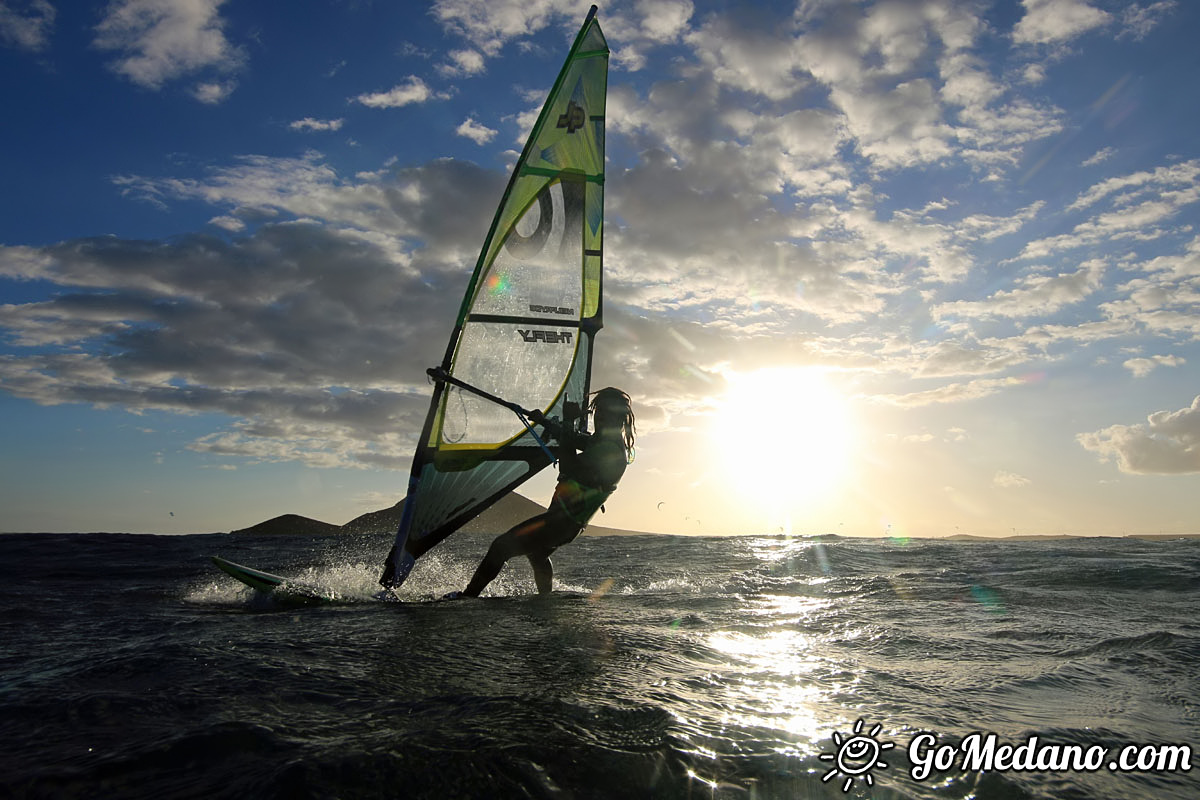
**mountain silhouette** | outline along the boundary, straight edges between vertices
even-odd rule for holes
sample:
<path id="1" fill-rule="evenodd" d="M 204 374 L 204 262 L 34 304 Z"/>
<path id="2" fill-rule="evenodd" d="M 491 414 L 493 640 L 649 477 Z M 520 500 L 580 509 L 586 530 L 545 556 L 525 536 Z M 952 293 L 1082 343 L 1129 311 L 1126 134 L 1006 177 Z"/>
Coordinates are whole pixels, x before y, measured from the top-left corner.
<path id="1" fill-rule="evenodd" d="M 342 525 L 338 525 L 294 514 L 284 514 L 249 527 L 231 531 L 235 534 L 365 535 L 378 534 L 394 534 L 399 525 L 404 504 L 403 500 L 392 506 L 363 514 Z M 545 511 L 545 507 L 512 491 L 462 527 L 460 531 L 502 533 L 518 523 Z M 589 524 L 584 534 L 597 535 L 632 535 L 640 532 L 612 529 Z"/>

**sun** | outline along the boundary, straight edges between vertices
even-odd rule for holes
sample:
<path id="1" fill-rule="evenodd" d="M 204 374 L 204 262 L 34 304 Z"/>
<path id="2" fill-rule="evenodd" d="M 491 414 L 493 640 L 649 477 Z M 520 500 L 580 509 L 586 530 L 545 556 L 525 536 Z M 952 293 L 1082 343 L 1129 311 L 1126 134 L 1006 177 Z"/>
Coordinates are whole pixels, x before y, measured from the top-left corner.
<path id="1" fill-rule="evenodd" d="M 725 374 L 729 389 L 719 403 L 713 433 L 730 487 L 745 501 L 753 503 L 755 511 L 786 523 L 799 511 L 811 512 L 845 484 L 854 447 L 854 429 L 846 398 L 834 386 L 827 371 L 812 367 L 772 367 L 750 372 Z"/>

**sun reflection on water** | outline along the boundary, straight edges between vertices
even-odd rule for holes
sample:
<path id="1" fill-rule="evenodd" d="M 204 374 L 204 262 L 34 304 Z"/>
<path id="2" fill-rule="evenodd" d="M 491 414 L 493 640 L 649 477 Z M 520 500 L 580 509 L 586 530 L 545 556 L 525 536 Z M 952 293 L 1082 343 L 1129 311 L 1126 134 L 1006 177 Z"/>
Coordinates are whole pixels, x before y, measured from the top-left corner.
<path id="1" fill-rule="evenodd" d="M 814 680 L 814 674 L 821 672 L 826 663 L 819 654 L 822 637 L 804 630 L 832 604 L 828 599 L 766 594 L 750 604 L 752 615 L 746 628 L 718 630 L 707 637 L 706 645 L 730 658 L 730 668 L 726 675 L 734 702 L 725 709 L 723 722 L 744 728 L 762 728 L 778 730 L 786 734 L 786 741 L 779 742 L 779 751 L 793 750 L 797 740 L 813 741 L 820 737 L 829 720 L 822 722 L 819 708 L 828 703 L 827 688 L 822 681 Z"/>
<path id="2" fill-rule="evenodd" d="M 816 782 L 828 767 L 816 759 L 834 732 L 845 727 L 848 709 L 855 708 L 865 676 L 856 668 L 856 659 L 847 659 L 847 640 L 872 640 L 880 631 L 862 621 L 845 603 L 846 592 L 857 578 L 836 545 L 803 537 L 763 536 L 739 541 L 739 576 L 728 584 L 733 614 L 717 614 L 710 609 L 696 616 L 704 623 L 689 630 L 671 630 L 694 641 L 693 665 L 702 671 L 674 684 L 675 730 L 692 763 L 691 777 L 701 791 L 725 784 L 731 752 L 781 759 L 786 769 L 811 774 Z"/>

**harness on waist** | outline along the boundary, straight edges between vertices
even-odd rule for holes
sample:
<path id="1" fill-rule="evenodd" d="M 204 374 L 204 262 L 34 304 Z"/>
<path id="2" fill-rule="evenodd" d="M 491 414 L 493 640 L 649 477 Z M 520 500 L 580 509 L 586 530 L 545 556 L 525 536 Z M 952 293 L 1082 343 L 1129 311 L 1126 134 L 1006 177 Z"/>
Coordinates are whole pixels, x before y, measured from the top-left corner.
<path id="1" fill-rule="evenodd" d="M 608 486 L 599 488 L 587 486 L 574 479 L 568 478 L 560 480 L 553 495 L 552 503 L 582 528 L 598 510 L 600 510 L 607 499 L 615 490 L 617 486 Z"/>

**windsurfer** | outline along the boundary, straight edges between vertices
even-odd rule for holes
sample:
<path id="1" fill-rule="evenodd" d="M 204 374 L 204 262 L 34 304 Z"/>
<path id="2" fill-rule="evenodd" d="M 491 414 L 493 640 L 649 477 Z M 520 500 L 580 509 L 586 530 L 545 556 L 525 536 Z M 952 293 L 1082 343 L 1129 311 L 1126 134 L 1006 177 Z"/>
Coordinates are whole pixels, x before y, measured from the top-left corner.
<path id="1" fill-rule="evenodd" d="M 609 387 L 595 393 L 589 406 L 595 431 L 590 435 L 576 433 L 571 425 L 536 414 L 531 417 L 557 439 L 560 445 L 559 462 L 559 479 L 548 510 L 515 526 L 495 539 L 462 595 L 477 597 L 498 574 L 508 559 L 525 554 L 532 566 L 538 593 L 551 592 L 553 572 L 550 556 L 558 547 L 575 539 L 615 489 L 632 457 L 635 435 L 635 419 L 629 396 L 621 390 Z"/>

